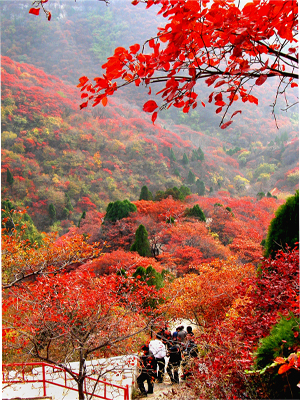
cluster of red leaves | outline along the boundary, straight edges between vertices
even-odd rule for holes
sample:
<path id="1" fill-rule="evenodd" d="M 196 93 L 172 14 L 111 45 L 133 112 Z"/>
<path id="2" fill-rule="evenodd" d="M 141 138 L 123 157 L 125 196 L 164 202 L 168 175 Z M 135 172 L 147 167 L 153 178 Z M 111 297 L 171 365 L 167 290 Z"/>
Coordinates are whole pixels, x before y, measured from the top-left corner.
<path id="1" fill-rule="evenodd" d="M 230 308 L 236 299 L 240 282 L 244 279 L 253 277 L 255 270 L 254 266 L 250 264 L 245 264 L 242 269 L 236 257 L 229 257 L 225 260 L 216 259 L 209 263 L 203 263 L 194 267 L 195 273 L 186 275 L 166 284 L 164 288 L 165 297 L 169 300 L 161 307 L 166 310 L 170 318 L 187 318 L 192 320 L 196 320 L 199 327 L 205 327 L 205 332 L 215 329 L 218 320 L 222 320 L 225 316 L 226 311 Z"/>
<path id="2" fill-rule="evenodd" d="M 5 295 L 3 303 L 3 323 L 9 335 L 5 336 L 4 346 L 5 352 L 13 346 L 20 349 L 25 353 L 30 352 L 31 356 L 58 364 L 66 357 L 74 357 L 73 353 L 81 349 L 85 358 L 90 354 L 127 338 L 133 334 L 134 328 L 143 330 L 147 324 L 147 318 L 142 321 L 141 316 L 152 315 L 152 311 L 146 301 L 158 299 L 159 292 L 145 283 L 137 280 L 133 281 L 120 275 L 112 274 L 96 278 L 94 274 L 88 267 L 84 266 L 68 273 L 52 274 L 39 277 L 36 281 L 12 287 Z"/>
<path id="3" fill-rule="evenodd" d="M 217 106 L 216 113 L 222 112 L 225 106 L 225 114 L 232 103 L 240 98 L 243 102 L 258 103 L 258 99 L 243 84 L 252 79 L 254 85 L 261 86 L 269 77 L 276 76 L 287 79 L 289 85 L 297 85 L 292 82 L 297 76 L 293 70 L 298 61 L 295 55 L 297 48 L 294 44 L 297 31 L 297 3 L 292 1 L 282 3 L 275 1 L 247 3 L 241 10 L 231 1 L 215 1 L 208 6 L 208 1 L 197 2 L 193 1 L 177 2 L 170 0 L 147 1 L 147 8 L 155 4 L 161 7 L 159 13 L 169 21 L 164 27 L 158 29 L 157 36 L 148 40 L 140 52 L 140 45 L 136 44 L 126 49 L 122 47 L 116 48 L 114 53 L 103 66 L 105 73 L 102 77 L 94 78 L 95 83 L 90 82 L 86 76 L 81 77 L 78 87 L 83 91 L 82 98 L 89 98 L 80 107 L 86 107 L 91 99 L 94 107 L 101 102 L 106 105 L 108 96 L 113 95 L 119 87 L 133 83 L 138 87 L 142 82 L 147 86 L 158 81 L 166 85 L 156 94 L 161 94 L 164 103 L 160 108 L 154 100 L 147 101 L 142 110 L 152 113 L 152 122 L 156 121 L 158 109 L 174 106 L 186 113 L 197 106 L 196 82 L 200 79 L 204 79 L 207 86 L 215 85 L 208 99 Z M 234 112 L 229 120 L 220 127 L 224 129 L 232 123 L 233 116 L 242 111 L 238 110 Z M 292 44 L 287 53 L 282 51 L 282 41 Z M 272 37 L 273 45 L 268 42 Z M 119 78 L 125 82 L 118 83 Z"/>
<path id="4" fill-rule="evenodd" d="M 151 265 L 156 271 L 161 272 L 163 268 L 162 265 L 153 258 L 147 258 L 139 256 L 137 252 L 130 252 L 119 249 L 120 250 L 114 250 L 109 253 L 105 253 L 100 257 L 90 262 L 85 265 L 93 270 L 96 275 L 110 274 L 119 272 L 123 269 L 129 275 L 135 272 L 136 268 L 140 266 L 146 268 Z M 83 264 L 83 269 L 85 266 Z"/>
<path id="5" fill-rule="evenodd" d="M 224 320 L 216 321 L 213 330 L 204 332 L 200 340 L 202 344 L 208 351 L 201 361 L 207 366 L 197 377 L 198 381 L 209 382 L 211 391 L 216 399 L 225 397 L 237 398 L 247 391 L 247 377 L 244 373 L 245 369 L 249 369 L 253 363 L 253 353 L 258 345 L 259 339 L 268 335 L 271 329 L 279 320 L 281 316 L 288 316 L 290 312 L 299 317 L 299 249 L 294 249 L 286 253 L 279 252 L 275 260 L 264 260 L 256 276 L 243 281 L 237 290 L 237 296 L 234 304 Z"/>

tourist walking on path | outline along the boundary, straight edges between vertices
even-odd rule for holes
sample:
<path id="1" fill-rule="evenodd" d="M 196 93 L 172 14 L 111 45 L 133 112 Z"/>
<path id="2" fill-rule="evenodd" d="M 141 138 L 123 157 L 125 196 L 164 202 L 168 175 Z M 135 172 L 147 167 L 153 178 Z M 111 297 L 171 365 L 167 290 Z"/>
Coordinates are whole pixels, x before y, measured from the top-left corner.
<path id="1" fill-rule="evenodd" d="M 178 372 L 182 358 L 180 345 L 174 341 L 172 346 L 168 349 L 168 351 L 167 355 L 169 356 L 169 361 L 167 367 L 167 372 L 170 378 L 172 383 L 179 383 L 179 374 Z"/>
<path id="2" fill-rule="evenodd" d="M 194 337 L 194 332 L 192 331 L 192 327 L 191 326 L 187 326 L 186 332 L 187 330 L 187 337 L 189 334 L 190 337 Z"/>
<path id="3" fill-rule="evenodd" d="M 156 374 L 157 366 L 156 360 L 152 352 L 150 351 L 148 346 L 144 345 L 142 348 L 143 353 L 141 357 L 140 358 L 140 362 L 142 369 L 140 374 L 137 379 L 137 383 L 142 395 L 147 396 L 147 393 L 151 394 L 152 392 L 153 394 L 154 386 L 154 382 Z M 147 381 L 148 389 L 148 391 L 146 392 L 144 384 L 145 381 Z"/>
<path id="4" fill-rule="evenodd" d="M 179 329 L 180 331 L 180 327 L 175 328 L 177 329 L 172 333 L 172 340 L 175 341 L 177 340 Z"/>
<path id="5" fill-rule="evenodd" d="M 149 346 L 149 351 L 152 352 L 156 360 L 158 368 L 157 375 L 157 379 L 158 383 L 162 383 L 163 381 L 165 366 L 166 349 L 159 335 L 155 335 L 153 340 L 150 341 Z"/>
<path id="6" fill-rule="evenodd" d="M 180 342 L 184 342 L 187 335 L 187 333 L 184 329 L 184 326 L 180 326 L 178 329 L 177 340 L 180 340 Z"/>
<path id="7" fill-rule="evenodd" d="M 183 353 L 184 357 L 182 364 L 183 375 L 182 378 L 184 380 L 190 376 L 195 365 L 195 361 L 198 356 L 198 349 L 196 344 L 193 339 L 195 338 L 192 335 L 188 334 L 186 338 L 186 340 Z"/>

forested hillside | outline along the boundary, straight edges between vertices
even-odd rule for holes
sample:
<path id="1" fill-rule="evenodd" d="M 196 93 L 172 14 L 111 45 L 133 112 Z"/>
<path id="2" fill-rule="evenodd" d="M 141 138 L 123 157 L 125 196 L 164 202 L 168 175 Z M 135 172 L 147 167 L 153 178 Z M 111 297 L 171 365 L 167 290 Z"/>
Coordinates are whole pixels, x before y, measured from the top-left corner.
<path id="1" fill-rule="evenodd" d="M 19 2 L 15 4 L 2 3 L 2 105 L 2 192 L 4 196 L 25 206 L 39 228 L 52 225 L 47 211 L 51 203 L 55 206 L 57 220 L 65 227 L 69 226 L 66 217 L 77 223 L 82 212 L 94 209 L 103 212 L 109 201 L 119 199 L 137 200 L 142 186 L 146 184 L 153 193 L 176 186 L 187 185 L 193 193 L 207 195 L 221 190 L 232 196 L 267 194 L 293 193 L 298 184 L 298 155 L 297 116 L 294 112 L 282 113 L 278 107 L 278 131 L 268 109 L 271 101 L 272 86 L 260 98 L 260 106 L 249 106 L 237 123 L 223 132 L 218 126 L 219 120 L 209 104 L 186 114 L 172 108 L 161 114 L 154 126 L 141 108 L 147 92 L 141 88 L 128 88 L 105 107 L 79 111 L 80 93 L 75 85 L 80 75 L 96 75 L 105 59 L 116 45 L 129 45 L 136 36 L 141 43 L 154 31 L 160 20 L 154 10 L 136 9 L 122 2 L 115 2 L 108 7 L 100 3 L 83 2 L 79 4 L 66 3 L 61 9 L 56 6 L 51 23 L 47 24 L 27 13 L 26 4 Z M 7 168 L 15 178 L 11 186 L 7 181 Z M 66 208 L 66 201 L 71 201 L 72 208 Z M 56 222 L 52 229 L 59 229 L 60 224 Z"/>
<path id="2" fill-rule="evenodd" d="M 86 361 L 138 353 L 157 333 L 166 339 L 170 325 L 184 319 L 196 327 L 194 334 L 178 345 L 184 356 L 180 381 L 173 380 L 166 398 L 174 400 L 219 399 L 299 398 L 300 365 L 299 304 L 299 153 L 298 122 L 296 73 L 296 7 L 294 2 L 258 1 L 241 6 L 230 1 L 150 0 L 72 1 L 38 0 L 34 2 L 1 2 L 1 146 L 3 341 L 3 363 L 45 362 L 62 369 L 77 388 L 76 399 L 85 400 L 87 376 Z M 227 55 L 228 67 L 233 59 L 233 80 L 223 72 L 230 85 L 237 85 L 230 113 L 236 118 L 222 125 L 226 103 L 219 69 L 208 80 L 196 82 L 195 64 L 201 73 L 214 68 L 219 51 Z M 269 67 L 265 57 L 276 57 L 279 46 L 257 43 L 273 37 L 283 42 L 279 64 L 284 58 L 293 71 L 277 70 L 276 63 Z M 186 49 L 196 38 L 187 39 L 190 33 L 198 34 L 197 52 L 203 45 L 202 61 Z M 162 91 L 167 103 L 172 101 L 178 88 L 178 98 L 173 107 L 158 107 L 156 93 Z M 92 107 L 94 88 L 86 83 L 93 79 L 99 86 L 99 105 Z M 106 370 L 92 370 L 96 383 L 111 379 Z M 251 72 L 247 63 L 255 53 L 264 66 Z M 257 80 L 241 88 L 239 80 L 244 71 Z M 8 381 L 19 366 L 4 364 L 4 373 Z M 187 104 L 182 100 L 178 82 L 186 83 Z M 241 50 L 238 40 L 247 40 L 248 35 L 254 44 Z M 127 56 L 131 67 L 132 79 L 122 70 Z M 291 78 L 284 90 L 278 86 L 282 76 Z M 159 79 L 150 67 L 171 75 Z M 121 83 L 126 83 L 114 93 L 113 79 Z M 170 61 L 159 60 L 170 47 Z M 173 78 L 182 68 L 189 76 Z M 153 74 L 159 85 L 148 87 Z M 123 375 L 120 366 L 110 374 Z M 170 73 L 170 62 L 178 65 Z M 182 39 L 181 55 L 176 52 Z M 191 344 L 194 350 L 193 357 L 188 349 Z M 199 105 L 192 104 L 198 95 Z M 147 46 L 154 51 L 147 55 Z M 281 89 L 286 100 L 279 97 Z"/>
<path id="3" fill-rule="evenodd" d="M 293 191 L 297 184 L 298 138 L 288 141 L 289 134 L 277 134 L 274 141 L 265 146 L 260 142 L 251 143 L 251 147 L 234 147 L 220 138 L 197 131 L 186 126 L 173 124 L 167 128 L 163 120 L 153 125 L 144 113 L 124 99 L 113 99 L 105 108 L 88 111 L 78 111 L 79 98 L 75 87 L 64 83 L 59 79 L 25 63 L 17 63 L 6 57 L 2 58 L 2 195 L 28 208 L 28 212 L 39 229 L 52 225 L 52 229 L 68 228 L 70 220 L 77 224 L 82 212 L 92 210 L 104 211 L 109 201 L 124 199 L 137 200 L 142 186 L 147 185 L 152 192 L 185 185 L 194 193 L 205 195 L 214 194 L 220 190 L 229 196 L 263 193 L 271 192 L 275 187 L 282 191 Z M 56 212 L 56 221 L 51 220 L 48 209 L 52 203 Z M 7 169 L 13 175 L 13 183 L 7 182 Z"/>

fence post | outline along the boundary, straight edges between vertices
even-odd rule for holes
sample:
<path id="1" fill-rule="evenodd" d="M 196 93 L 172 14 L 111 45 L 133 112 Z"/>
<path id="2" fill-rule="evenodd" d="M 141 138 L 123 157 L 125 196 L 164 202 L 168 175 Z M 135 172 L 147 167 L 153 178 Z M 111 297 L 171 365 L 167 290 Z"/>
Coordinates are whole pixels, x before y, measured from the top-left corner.
<path id="1" fill-rule="evenodd" d="M 46 397 L 46 381 L 45 366 L 43 362 L 42 366 L 43 382 L 43 396 Z"/>
<path id="2" fill-rule="evenodd" d="M 124 400 L 129 400 L 129 385 L 127 384 L 125 389 L 124 390 Z"/>

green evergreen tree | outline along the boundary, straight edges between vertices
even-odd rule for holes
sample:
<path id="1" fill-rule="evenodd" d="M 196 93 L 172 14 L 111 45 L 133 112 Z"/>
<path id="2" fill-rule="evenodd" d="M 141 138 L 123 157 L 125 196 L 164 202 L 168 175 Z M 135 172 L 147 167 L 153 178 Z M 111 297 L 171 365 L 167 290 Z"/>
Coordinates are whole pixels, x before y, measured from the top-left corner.
<path id="1" fill-rule="evenodd" d="M 51 203 L 48 208 L 48 211 L 51 222 L 52 223 L 56 221 L 56 211 L 55 206 Z"/>
<path id="2" fill-rule="evenodd" d="M 135 234 L 135 240 L 133 244 L 130 249 L 130 251 L 134 251 L 138 252 L 138 254 L 144 257 L 150 257 L 151 255 L 151 251 L 150 244 L 148 238 L 148 233 L 145 227 L 141 224 L 138 228 Z"/>
<path id="3" fill-rule="evenodd" d="M 164 194 L 164 198 L 166 198 L 170 196 L 172 196 L 174 200 L 180 200 L 182 197 L 180 190 L 175 186 L 172 188 L 167 188 Z"/>
<path id="4" fill-rule="evenodd" d="M 198 195 L 203 196 L 205 195 L 205 186 L 204 182 L 198 179 L 196 181 L 196 190 L 198 194 Z"/>
<path id="5" fill-rule="evenodd" d="M 72 206 L 70 198 L 68 194 L 66 192 L 65 195 L 65 200 L 66 198 L 65 207 L 68 209 L 66 210 L 73 211 L 73 206 Z"/>
<path id="6" fill-rule="evenodd" d="M 198 155 L 198 160 L 203 161 L 204 161 L 204 153 L 201 148 L 200 145 L 197 151 Z"/>
<path id="7" fill-rule="evenodd" d="M 166 219 L 166 223 L 173 224 L 175 223 L 175 221 L 174 217 L 171 216 Z"/>
<path id="8" fill-rule="evenodd" d="M 140 196 L 139 200 L 153 200 L 153 196 L 151 192 L 149 191 L 147 186 L 146 185 L 142 187 L 141 190 Z"/>
<path id="9" fill-rule="evenodd" d="M 70 212 L 68 208 L 66 207 L 65 207 L 62 212 L 62 219 L 68 219 Z"/>
<path id="10" fill-rule="evenodd" d="M 127 199 L 123 201 L 118 200 L 114 202 L 110 202 L 107 207 L 105 216 L 104 221 L 110 221 L 115 222 L 120 219 L 127 218 L 131 212 L 133 212 L 137 211 L 137 209 L 135 205 L 127 200 Z"/>
<path id="11" fill-rule="evenodd" d="M 204 213 L 201 208 L 200 208 L 198 204 L 196 204 L 191 208 L 187 208 L 185 211 L 185 215 L 187 216 L 194 217 L 200 220 L 201 221 L 205 222 L 206 220 L 205 214 Z"/>
<path id="12" fill-rule="evenodd" d="M 175 162 L 176 160 L 176 158 L 174 152 L 172 148 L 170 148 L 170 155 L 169 156 L 170 160 Z"/>
<path id="13" fill-rule="evenodd" d="M 265 197 L 265 193 L 263 192 L 258 192 L 257 195 L 256 194 L 258 200 L 260 200 Z"/>
<path id="14" fill-rule="evenodd" d="M 2 200 L 1 205 L 1 216 L 2 228 L 4 228 L 8 234 L 10 232 L 13 231 L 11 230 L 16 228 L 13 218 L 13 213 L 14 207 L 11 201 L 7 199 L 8 200 Z"/>
<path id="15" fill-rule="evenodd" d="M 7 182 L 11 187 L 13 183 L 14 182 L 14 178 L 10 170 L 7 168 Z"/>
<path id="16" fill-rule="evenodd" d="M 183 154 L 182 163 L 184 165 L 188 165 L 189 163 L 188 157 L 187 157 L 186 153 Z"/>
<path id="17" fill-rule="evenodd" d="M 78 225 L 78 227 L 79 229 L 82 219 L 85 219 L 86 215 L 86 211 L 83 211 L 83 212 L 79 220 Z"/>
<path id="18" fill-rule="evenodd" d="M 197 150 L 193 149 L 192 154 L 191 160 L 194 161 L 198 160 L 198 155 Z"/>
<path id="19" fill-rule="evenodd" d="M 214 207 L 224 207 L 223 204 L 222 204 L 218 202 L 217 201 L 214 205 Z"/>
<path id="20" fill-rule="evenodd" d="M 147 283 L 148 286 L 155 286 L 157 290 L 158 289 L 162 288 L 164 284 L 164 282 L 163 275 L 158 272 L 150 265 L 145 269 L 144 267 L 138 266 L 133 276 L 134 277 L 142 281 Z"/>
<path id="21" fill-rule="evenodd" d="M 156 192 L 155 197 L 155 201 L 162 201 L 160 200 L 164 199 L 165 193 L 164 191 L 160 190 Z"/>
<path id="22" fill-rule="evenodd" d="M 281 249 L 285 249 L 287 244 L 291 248 L 295 247 L 295 243 L 299 242 L 299 191 L 296 191 L 295 195 L 288 198 L 284 204 L 279 207 L 275 213 L 275 217 L 270 223 L 266 240 L 265 256 L 275 258 L 276 252 Z"/>
<path id="23" fill-rule="evenodd" d="M 174 175 L 178 177 L 180 177 L 180 173 L 178 169 L 176 168 L 174 171 Z"/>
<path id="24" fill-rule="evenodd" d="M 196 179 L 195 174 L 190 170 L 188 174 L 187 181 L 189 184 L 194 184 Z"/>
<path id="25" fill-rule="evenodd" d="M 179 188 L 180 194 L 181 192 L 180 200 L 182 200 L 182 201 L 189 195 L 191 195 L 191 190 L 187 186 L 183 185 Z"/>

